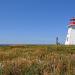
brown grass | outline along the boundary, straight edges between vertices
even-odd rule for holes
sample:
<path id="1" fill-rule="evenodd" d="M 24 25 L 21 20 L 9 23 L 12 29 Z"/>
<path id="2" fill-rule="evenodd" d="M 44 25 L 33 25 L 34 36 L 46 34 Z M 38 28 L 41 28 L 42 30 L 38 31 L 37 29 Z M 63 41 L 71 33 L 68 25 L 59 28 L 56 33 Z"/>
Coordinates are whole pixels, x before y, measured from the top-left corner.
<path id="1" fill-rule="evenodd" d="M 2 47 L 1 45 L 0 50 L 0 75 L 75 75 L 75 46 L 65 46 L 61 45 L 63 46 L 59 45 L 61 46 L 51 45 L 43 45 L 39 46 L 33 45 L 26 45 L 24 46 L 4 46 Z"/>

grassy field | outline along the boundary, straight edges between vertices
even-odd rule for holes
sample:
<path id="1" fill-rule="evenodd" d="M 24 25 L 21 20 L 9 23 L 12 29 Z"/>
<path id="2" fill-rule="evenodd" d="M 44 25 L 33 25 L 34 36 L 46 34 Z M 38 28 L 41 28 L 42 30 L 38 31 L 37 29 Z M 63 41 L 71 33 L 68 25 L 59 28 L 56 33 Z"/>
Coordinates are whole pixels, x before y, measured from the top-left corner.
<path id="1" fill-rule="evenodd" d="M 58 45 L 60 46 L 52 45 L 25 45 L 23 46 L 0 46 L 0 75 L 75 75 L 75 46 L 68 46 Z"/>

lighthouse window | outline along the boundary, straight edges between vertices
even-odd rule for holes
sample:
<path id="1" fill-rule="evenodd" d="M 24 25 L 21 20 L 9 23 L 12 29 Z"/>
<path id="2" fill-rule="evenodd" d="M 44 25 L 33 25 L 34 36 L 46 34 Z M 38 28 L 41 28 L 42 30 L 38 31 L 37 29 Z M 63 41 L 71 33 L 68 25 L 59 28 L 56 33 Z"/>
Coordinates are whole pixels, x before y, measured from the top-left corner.
<path id="1" fill-rule="evenodd" d="M 68 42 L 68 38 L 67 36 L 67 40 Z"/>

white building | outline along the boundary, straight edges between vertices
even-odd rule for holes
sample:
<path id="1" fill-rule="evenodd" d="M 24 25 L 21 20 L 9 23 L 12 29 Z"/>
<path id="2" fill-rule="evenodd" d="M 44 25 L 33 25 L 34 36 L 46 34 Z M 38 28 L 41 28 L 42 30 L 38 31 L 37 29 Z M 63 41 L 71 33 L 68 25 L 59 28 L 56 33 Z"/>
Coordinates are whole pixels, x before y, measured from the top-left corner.
<path id="1" fill-rule="evenodd" d="M 75 45 L 75 18 L 74 18 L 70 19 L 70 21 L 68 27 L 68 31 L 65 43 L 65 45 Z"/>

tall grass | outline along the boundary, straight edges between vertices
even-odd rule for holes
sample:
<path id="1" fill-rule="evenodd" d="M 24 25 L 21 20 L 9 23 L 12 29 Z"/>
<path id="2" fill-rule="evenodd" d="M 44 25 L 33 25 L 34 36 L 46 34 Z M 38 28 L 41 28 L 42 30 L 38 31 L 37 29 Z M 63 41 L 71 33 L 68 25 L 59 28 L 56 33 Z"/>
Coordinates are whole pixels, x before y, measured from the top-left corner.
<path id="1" fill-rule="evenodd" d="M 75 75 L 75 46 L 71 46 L 57 45 L 59 46 L 53 45 L 40 45 L 42 46 L 38 45 L 37 46 L 35 45 L 27 45 L 23 46 L 6 46 L 0 47 L 0 65 L 1 63 L 0 68 L 0 75 Z"/>

